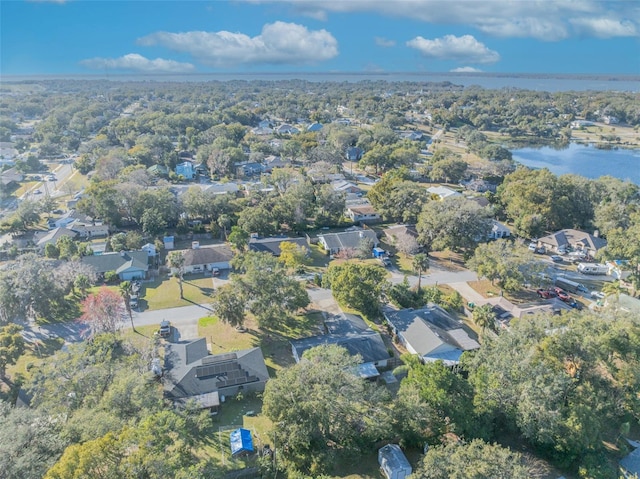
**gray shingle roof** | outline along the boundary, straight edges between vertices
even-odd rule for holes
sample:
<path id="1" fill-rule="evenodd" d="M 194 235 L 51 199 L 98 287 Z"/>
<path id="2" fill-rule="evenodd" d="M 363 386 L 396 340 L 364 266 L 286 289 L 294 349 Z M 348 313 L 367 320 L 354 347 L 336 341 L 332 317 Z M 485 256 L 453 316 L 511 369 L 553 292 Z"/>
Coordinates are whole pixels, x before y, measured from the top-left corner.
<path id="1" fill-rule="evenodd" d="M 360 355 L 364 364 L 389 359 L 389 353 L 380 335 L 368 327 L 364 321 L 359 316 L 343 314 L 325 322 L 329 334 L 315 336 L 291 341 L 292 346 L 298 359 L 309 349 L 322 345 L 328 345 L 333 344 L 344 347 L 352 356 Z"/>
<path id="2" fill-rule="evenodd" d="M 82 258 L 81 261 L 93 267 L 97 273 L 104 273 L 110 271 L 120 272 L 131 268 L 138 269 L 145 272 L 148 271 L 148 254 L 144 251 L 129 251 L 125 252 L 119 252 L 105 253 L 101 255 L 87 256 Z"/>
<path id="3" fill-rule="evenodd" d="M 249 249 L 253 251 L 264 252 L 269 252 L 276 256 L 280 256 L 281 252 L 280 245 L 283 242 L 291 242 L 301 247 L 308 247 L 306 238 L 298 238 L 279 237 L 275 238 L 250 239 L 249 244 Z"/>
<path id="4" fill-rule="evenodd" d="M 396 310 L 386 309 L 383 314 L 397 334 L 402 336 L 407 343 L 421 356 L 427 356 L 433 353 L 440 353 L 446 350 L 457 349 L 461 351 L 473 350 L 479 348 L 479 344 L 464 331 L 460 322 L 451 317 L 446 311 L 434 304 L 431 303 L 425 307 L 417 310 L 410 309 Z"/>
<path id="5" fill-rule="evenodd" d="M 368 238 L 372 240 L 374 244 L 374 246 L 378 244 L 378 240 L 375 232 L 371 230 L 356 230 L 352 231 L 348 231 L 337 233 L 333 233 L 318 235 L 318 239 L 323 239 L 326 245 L 328 250 L 334 251 L 334 250 L 338 251 L 346 249 L 354 249 L 358 248 L 363 238 Z"/>
<path id="6" fill-rule="evenodd" d="M 564 229 L 547 236 L 538 239 L 538 242 L 556 247 L 567 245 L 571 245 L 582 244 L 586 249 L 598 250 L 604 247 L 607 243 L 605 239 L 593 235 L 579 230 L 571 229 Z"/>
<path id="7" fill-rule="evenodd" d="M 195 249 L 183 250 L 182 253 L 184 257 L 184 266 L 189 266 L 227 262 L 233 258 L 233 251 L 226 245 L 215 245 L 217 246 L 203 247 Z"/>
<path id="8" fill-rule="evenodd" d="M 260 347 L 216 355 L 208 355 L 205 338 L 200 338 L 196 340 L 168 344 L 165 349 L 165 357 L 166 381 L 164 387 L 166 396 L 172 399 L 189 398 L 219 391 L 223 395 L 225 388 L 249 383 L 266 382 L 269 376 Z"/>

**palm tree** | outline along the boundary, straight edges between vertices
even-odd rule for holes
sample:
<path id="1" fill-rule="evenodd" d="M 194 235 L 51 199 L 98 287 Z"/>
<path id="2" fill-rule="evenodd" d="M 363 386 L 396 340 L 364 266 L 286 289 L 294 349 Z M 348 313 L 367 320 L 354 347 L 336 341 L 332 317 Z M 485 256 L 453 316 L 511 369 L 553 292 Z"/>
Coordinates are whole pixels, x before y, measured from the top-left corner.
<path id="1" fill-rule="evenodd" d="M 122 296 L 124 301 L 126 310 L 130 318 L 131 323 L 133 331 L 136 332 L 136 329 L 133 320 L 132 311 L 130 303 L 131 295 L 131 281 L 124 281 L 120 283 L 119 288 L 120 295 Z"/>
<path id="2" fill-rule="evenodd" d="M 180 294 L 180 299 L 184 299 L 183 290 L 183 286 L 182 282 L 183 280 L 183 276 L 184 256 L 179 252 L 175 251 L 168 254 L 168 262 L 170 267 L 177 271 L 173 274 L 178 278 Z"/>
<path id="3" fill-rule="evenodd" d="M 602 292 L 607 296 L 615 295 L 617 301 L 620 295 L 624 290 L 619 280 L 615 281 L 609 282 L 605 284 L 602 288 Z"/>
<path id="4" fill-rule="evenodd" d="M 486 304 L 481 306 L 476 307 L 473 311 L 473 322 L 485 332 L 487 328 L 495 332 L 496 325 L 495 321 L 496 315 L 491 305 L 490 304 Z"/>
<path id="5" fill-rule="evenodd" d="M 423 253 L 418 253 L 413 257 L 412 266 L 414 270 L 417 273 L 418 277 L 417 292 L 420 293 L 421 287 L 421 277 L 422 273 L 428 270 L 429 266 L 429 259 L 427 254 Z"/>

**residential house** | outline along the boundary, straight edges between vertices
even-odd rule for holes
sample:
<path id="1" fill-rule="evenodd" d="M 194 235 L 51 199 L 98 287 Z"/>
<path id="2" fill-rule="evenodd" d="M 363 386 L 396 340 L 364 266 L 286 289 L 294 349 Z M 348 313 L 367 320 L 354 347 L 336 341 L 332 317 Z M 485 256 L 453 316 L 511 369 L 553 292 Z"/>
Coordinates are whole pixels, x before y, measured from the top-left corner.
<path id="1" fill-rule="evenodd" d="M 0 172 L 0 184 L 4 187 L 21 182 L 24 178 L 24 174 L 23 174 L 15 169 L 17 168 L 13 167 L 6 170 Z"/>
<path id="2" fill-rule="evenodd" d="M 475 304 L 476 307 L 486 304 L 490 305 L 495 315 L 497 325 L 503 328 L 507 327 L 513 318 L 517 319 L 536 314 L 559 314 L 573 310 L 568 304 L 556 298 L 552 298 L 543 302 L 516 305 L 500 295 L 485 300 L 480 304 Z"/>
<path id="3" fill-rule="evenodd" d="M 264 160 L 265 171 L 270 172 L 276 168 L 282 168 L 291 166 L 291 161 L 282 159 L 280 156 L 272 155 L 268 155 Z"/>
<path id="4" fill-rule="evenodd" d="M 308 248 L 307 238 L 272 237 L 267 238 L 251 238 L 249 242 L 248 246 L 251 251 L 262 252 L 268 252 L 279 258 L 281 252 L 280 246 L 284 242 L 293 243 L 300 247 Z"/>
<path id="5" fill-rule="evenodd" d="M 353 314 L 342 313 L 331 317 L 324 322 L 325 334 L 310 337 L 291 341 L 292 353 L 296 363 L 301 360 L 305 351 L 317 346 L 334 344 L 345 348 L 351 356 L 359 356 L 358 374 L 363 378 L 371 379 L 379 376 L 378 367 L 385 368 L 390 357 L 389 353 L 379 333 L 371 330 L 361 317 Z"/>
<path id="6" fill-rule="evenodd" d="M 444 200 L 446 198 L 461 196 L 460 193 L 447 187 L 441 186 L 435 186 L 427 188 L 428 192 L 439 197 L 440 200 Z"/>
<path id="7" fill-rule="evenodd" d="M 359 195 L 361 196 L 364 192 L 363 190 L 353 183 L 349 181 L 343 180 L 338 180 L 340 181 L 335 181 L 331 183 L 333 189 L 338 192 L 343 192 L 348 194 Z"/>
<path id="8" fill-rule="evenodd" d="M 590 234 L 579 230 L 571 229 L 564 229 L 555 233 L 538 239 L 538 246 L 542 246 L 550 251 L 559 252 L 571 250 L 584 252 L 593 257 L 596 257 L 597 252 L 606 246 L 606 240 L 596 235 Z"/>
<path id="9" fill-rule="evenodd" d="M 621 477 L 625 479 L 636 479 L 640 477 L 640 441 L 634 441 L 627 439 L 628 443 L 634 450 L 624 457 L 619 462 Z"/>
<path id="10" fill-rule="evenodd" d="M 246 177 L 250 176 L 259 175 L 265 171 L 265 167 L 261 163 L 255 162 L 241 162 L 234 165 L 236 169 L 236 173 L 238 177 Z"/>
<path id="11" fill-rule="evenodd" d="M 275 131 L 279 134 L 295 134 L 299 133 L 299 129 L 289 124 L 284 124 L 279 126 Z"/>
<path id="12" fill-rule="evenodd" d="M 175 172 L 178 176 L 182 176 L 186 180 L 190 180 L 194 179 L 195 175 L 195 169 L 193 163 L 189 161 L 184 162 L 179 164 L 175 166 Z"/>
<path id="13" fill-rule="evenodd" d="M 6 162 L 10 162 L 14 160 L 18 155 L 18 151 L 15 147 L 14 143 L 10 142 L 0 142 L 0 158 Z"/>
<path id="14" fill-rule="evenodd" d="M 262 119 L 258 124 L 258 128 L 268 128 L 270 129 L 272 125 L 270 120 L 266 119 Z"/>
<path id="15" fill-rule="evenodd" d="M 403 139 L 407 139 L 413 141 L 418 141 L 422 139 L 423 139 L 424 134 L 422 132 L 418 131 L 401 131 L 400 133 L 399 131 L 399 136 Z"/>
<path id="16" fill-rule="evenodd" d="M 214 355 L 209 355 L 205 338 L 165 344 L 164 396 L 178 405 L 184 405 L 189 401 L 193 401 L 201 408 L 216 411 L 224 399 L 235 396 L 239 393 L 262 392 L 269 377 L 261 349 L 255 348 Z"/>
<path id="17" fill-rule="evenodd" d="M 329 183 L 338 181 L 345 180 L 345 176 L 341 173 L 330 173 L 325 170 L 311 169 L 307 171 L 307 175 L 314 184 L 321 183 Z"/>
<path id="18" fill-rule="evenodd" d="M 470 181 L 464 185 L 467 190 L 479 193 L 484 193 L 488 191 L 494 193 L 497 191 L 497 185 L 483 179 L 475 179 Z"/>
<path id="19" fill-rule="evenodd" d="M 336 254 L 341 251 L 358 249 L 363 239 L 370 239 L 373 244 L 373 247 L 377 247 L 379 243 L 376 233 L 374 231 L 367 229 L 354 228 L 350 230 L 338 233 L 330 233 L 318 235 L 318 240 L 319 242 L 328 254 Z"/>
<path id="20" fill-rule="evenodd" d="M 145 279 L 148 269 L 148 256 L 146 251 L 123 251 L 121 252 L 112 252 L 99 255 L 87 256 L 81 258 L 82 262 L 91 266 L 95 270 L 97 274 L 102 275 L 110 271 L 115 271 L 121 281 L 125 281 L 137 279 Z"/>
<path id="21" fill-rule="evenodd" d="M 507 226 L 496 220 L 492 220 L 492 226 L 491 230 L 488 234 L 488 239 L 497 239 L 510 237 L 511 233 L 510 229 Z"/>
<path id="22" fill-rule="evenodd" d="M 240 190 L 238 183 L 232 182 L 228 182 L 224 183 L 216 183 L 204 185 L 203 191 L 216 195 L 231 194 L 237 194 Z"/>
<path id="23" fill-rule="evenodd" d="M 480 348 L 477 341 L 470 337 L 463 327 L 461 322 L 455 319 L 439 306 L 431 303 L 420 309 L 411 309 L 395 310 L 387 308 L 382 312 L 393 333 L 409 352 L 418 355 L 423 362 L 443 361 L 445 365 L 452 366 L 457 365 L 463 352 Z"/>
<path id="24" fill-rule="evenodd" d="M 349 161 L 353 161 L 353 162 L 361 160 L 364 153 L 364 149 L 357 147 L 349 147 L 346 151 L 346 159 Z"/>
<path id="25" fill-rule="evenodd" d="M 354 223 L 373 223 L 377 222 L 381 220 L 381 216 L 370 203 L 368 201 L 357 204 L 347 205 L 345 213 Z"/>
<path id="26" fill-rule="evenodd" d="M 98 238 L 103 237 L 107 237 L 110 232 L 109 226 L 100 222 L 97 222 L 88 224 L 79 220 L 77 220 L 68 225 L 68 228 L 76 232 L 81 237 L 85 239 Z"/>
<path id="27" fill-rule="evenodd" d="M 150 166 L 152 167 L 147 168 L 147 170 L 151 175 L 159 177 L 164 177 L 168 176 L 169 170 L 168 172 L 168 168 L 163 165 L 159 165 L 158 164 L 154 165 Z"/>
<path id="28" fill-rule="evenodd" d="M 232 251 L 226 244 L 214 245 L 204 247 L 200 247 L 199 242 L 194 242 L 192 249 L 184 250 L 179 251 L 184 256 L 183 271 L 186 274 L 195 274 L 215 271 L 216 270 L 226 270 L 230 269 L 230 261 L 234 256 Z"/>
<path id="29" fill-rule="evenodd" d="M 323 129 L 323 125 L 317 122 L 315 122 L 307 127 L 307 131 L 310 132 L 317 132 Z"/>
<path id="30" fill-rule="evenodd" d="M 397 444 L 388 444 L 379 449 L 378 454 L 378 461 L 381 469 L 387 479 L 404 479 L 408 477 L 412 474 L 412 467 L 401 449 Z"/>
<path id="31" fill-rule="evenodd" d="M 36 232 L 34 235 L 34 241 L 37 247 L 43 249 L 46 245 L 51 243 L 55 245 L 58 239 L 65 236 L 70 237 L 73 239 L 76 238 L 78 234 L 70 229 L 62 227 L 60 228 L 55 228 L 46 232 Z"/>

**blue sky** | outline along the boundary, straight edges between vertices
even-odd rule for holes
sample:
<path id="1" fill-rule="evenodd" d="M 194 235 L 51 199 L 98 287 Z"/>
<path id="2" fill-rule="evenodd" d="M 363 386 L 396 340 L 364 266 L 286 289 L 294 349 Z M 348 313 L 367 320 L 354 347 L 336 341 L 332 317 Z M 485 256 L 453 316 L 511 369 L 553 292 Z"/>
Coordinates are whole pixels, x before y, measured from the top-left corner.
<path id="1" fill-rule="evenodd" d="M 520 73 L 640 74 L 640 0 L 240 0 L 196 1 L 0 0 L 0 73 L 4 75 L 138 73 L 283 72 L 432 72 L 471 71 Z"/>

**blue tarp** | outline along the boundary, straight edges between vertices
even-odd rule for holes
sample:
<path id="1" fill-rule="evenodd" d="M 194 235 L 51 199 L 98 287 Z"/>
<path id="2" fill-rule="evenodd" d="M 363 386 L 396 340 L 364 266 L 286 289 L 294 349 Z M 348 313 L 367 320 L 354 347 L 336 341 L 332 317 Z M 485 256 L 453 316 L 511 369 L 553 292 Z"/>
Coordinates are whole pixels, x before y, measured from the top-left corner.
<path id="1" fill-rule="evenodd" d="M 251 433 L 248 429 L 239 428 L 233 431 L 230 435 L 230 443 L 232 455 L 235 455 L 242 452 L 254 452 L 252 440 Z"/>

